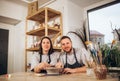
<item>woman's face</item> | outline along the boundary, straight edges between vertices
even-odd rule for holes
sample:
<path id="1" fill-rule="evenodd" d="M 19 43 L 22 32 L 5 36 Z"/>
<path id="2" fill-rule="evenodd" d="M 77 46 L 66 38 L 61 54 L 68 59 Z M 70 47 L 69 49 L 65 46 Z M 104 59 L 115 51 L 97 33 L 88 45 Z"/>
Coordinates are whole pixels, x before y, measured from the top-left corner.
<path id="1" fill-rule="evenodd" d="M 50 43 L 49 39 L 46 38 L 42 40 L 42 47 L 43 51 L 44 51 L 48 52 L 50 48 Z"/>

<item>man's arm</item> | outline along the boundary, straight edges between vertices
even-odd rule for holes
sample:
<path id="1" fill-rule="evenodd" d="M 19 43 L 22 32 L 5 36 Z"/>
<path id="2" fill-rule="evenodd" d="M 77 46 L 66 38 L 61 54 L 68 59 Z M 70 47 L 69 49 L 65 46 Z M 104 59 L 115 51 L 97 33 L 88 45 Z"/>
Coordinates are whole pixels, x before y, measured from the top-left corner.
<path id="1" fill-rule="evenodd" d="M 64 69 L 63 73 L 67 74 L 68 73 L 85 73 L 86 71 L 86 66 L 82 66 L 84 67 L 74 68 L 76 69 L 66 68 Z"/>

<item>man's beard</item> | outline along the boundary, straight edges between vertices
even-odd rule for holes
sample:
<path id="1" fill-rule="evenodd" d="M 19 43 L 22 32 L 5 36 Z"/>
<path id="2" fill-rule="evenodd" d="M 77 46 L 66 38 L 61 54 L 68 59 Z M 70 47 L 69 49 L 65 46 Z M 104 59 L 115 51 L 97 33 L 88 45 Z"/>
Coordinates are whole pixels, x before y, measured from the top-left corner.
<path id="1" fill-rule="evenodd" d="M 68 51 L 63 50 L 67 53 L 70 53 L 72 50 L 72 48 Z"/>

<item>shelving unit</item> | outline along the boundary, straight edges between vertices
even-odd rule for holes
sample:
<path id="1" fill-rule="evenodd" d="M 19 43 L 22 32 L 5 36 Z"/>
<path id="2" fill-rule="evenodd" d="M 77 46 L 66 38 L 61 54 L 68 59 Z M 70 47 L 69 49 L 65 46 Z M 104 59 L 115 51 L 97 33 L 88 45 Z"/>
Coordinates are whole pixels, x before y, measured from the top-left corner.
<path id="1" fill-rule="evenodd" d="M 32 51 L 30 52 L 37 51 L 39 50 L 39 47 L 35 47 L 33 48 L 27 48 L 26 51 Z M 53 46 L 53 47 L 56 51 L 60 51 L 61 49 L 62 48 L 56 47 Z"/>
<path id="2" fill-rule="evenodd" d="M 35 30 L 32 30 L 26 33 L 28 35 L 41 36 L 45 36 L 45 31 L 45 27 L 40 28 Z M 48 32 L 48 34 L 46 36 L 47 36 L 61 32 L 61 30 L 60 29 L 52 28 L 47 28 Z"/>
<path id="3" fill-rule="evenodd" d="M 53 45 L 55 41 L 58 36 L 62 36 L 62 14 L 60 12 L 50 8 L 46 7 L 44 8 L 42 8 L 38 9 L 38 11 L 32 14 L 27 16 L 26 19 L 26 32 L 25 45 L 25 49 L 26 47 L 25 52 L 25 71 L 27 71 L 27 66 L 28 68 L 27 63 L 27 54 L 28 52 L 32 52 L 37 51 L 35 52 L 39 51 L 39 47 L 30 47 L 26 46 L 28 45 L 28 36 L 37 37 L 42 38 L 40 37 L 46 36 L 50 37 L 53 43 Z M 28 27 L 29 22 L 27 21 L 30 21 L 39 22 L 40 26 L 41 27 L 35 28 L 37 29 L 28 30 L 29 26 Z M 58 18 L 59 20 L 59 24 L 56 29 L 55 25 L 51 27 L 50 25 L 49 27 L 49 22 L 54 21 L 56 19 Z M 54 49 L 58 51 L 60 51 L 60 47 L 57 47 L 57 45 L 52 47 L 54 48 Z M 42 25 L 43 24 L 45 25 Z"/>

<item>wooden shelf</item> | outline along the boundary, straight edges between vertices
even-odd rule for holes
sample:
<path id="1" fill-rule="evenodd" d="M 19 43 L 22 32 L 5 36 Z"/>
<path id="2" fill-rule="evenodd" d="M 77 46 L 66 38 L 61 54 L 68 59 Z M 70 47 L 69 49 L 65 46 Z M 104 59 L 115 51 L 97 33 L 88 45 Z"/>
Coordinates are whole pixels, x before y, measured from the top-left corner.
<path id="1" fill-rule="evenodd" d="M 39 51 L 39 47 L 35 47 L 33 48 L 29 48 L 25 50 L 27 51 Z"/>
<path id="2" fill-rule="evenodd" d="M 42 27 L 35 30 L 32 30 L 26 33 L 28 35 L 41 36 L 45 36 L 45 27 Z M 48 27 L 48 35 L 51 35 L 56 34 L 60 32 L 60 29 L 55 28 L 51 27 Z"/>
<path id="3" fill-rule="evenodd" d="M 55 51 L 59 51 L 60 53 L 61 49 L 60 47 L 54 47 L 53 48 Z"/>
<path id="4" fill-rule="evenodd" d="M 31 52 L 35 51 L 39 51 L 39 47 L 34 47 L 36 48 L 29 48 L 25 50 L 28 51 L 33 51 Z M 53 49 L 57 51 L 61 51 L 61 48 L 57 47 L 53 47 Z"/>
<path id="5" fill-rule="evenodd" d="M 52 18 L 59 16 L 60 16 L 61 13 L 55 10 L 51 9 L 47 7 L 45 8 L 41 8 L 35 13 L 26 17 L 28 18 L 26 19 L 30 20 L 39 21 L 41 23 L 45 22 L 45 10 L 47 10 L 48 14 L 48 21 Z"/>
<path id="6" fill-rule="evenodd" d="M 28 43 L 29 39 L 28 35 L 31 36 L 33 36 L 33 38 L 34 40 L 34 37 L 37 38 L 43 38 L 41 37 L 46 36 L 50 37 L 53 43 L 54 44 L 58 36 L 62 36 L 62 25 L 63 27 L 62 22 L 62 16 L 61 12 L 57 11 L 47 7 L 43 8 L 41 8 L 37 11 L 34 12 L 30 14 L 26 17 L 26 26 L 25 33 L 26 31 L 25 44 L 25 71 L 27 71 L 27 52 L 39 52 L 39 47 L 31 48 L 27 48 Z M 39 28 L 37 29 L 35 29 L 28 31 L 30 27 L 33 27 L 29 25 L 31 25 L 30 22 L 27 21 L 31 20 L 40 24 L 41 24 Z M 54 22 L 55 27 L 49 27 L 48 24 L 49 22 L 57 20 L 58 19 L 59 19 L 58 22 L 59 25 L 57 27 L 55 24 Z M 54 47 L 52 48 L 56 51 L 61 51 L 61 48 L 57 47 Z"/>

